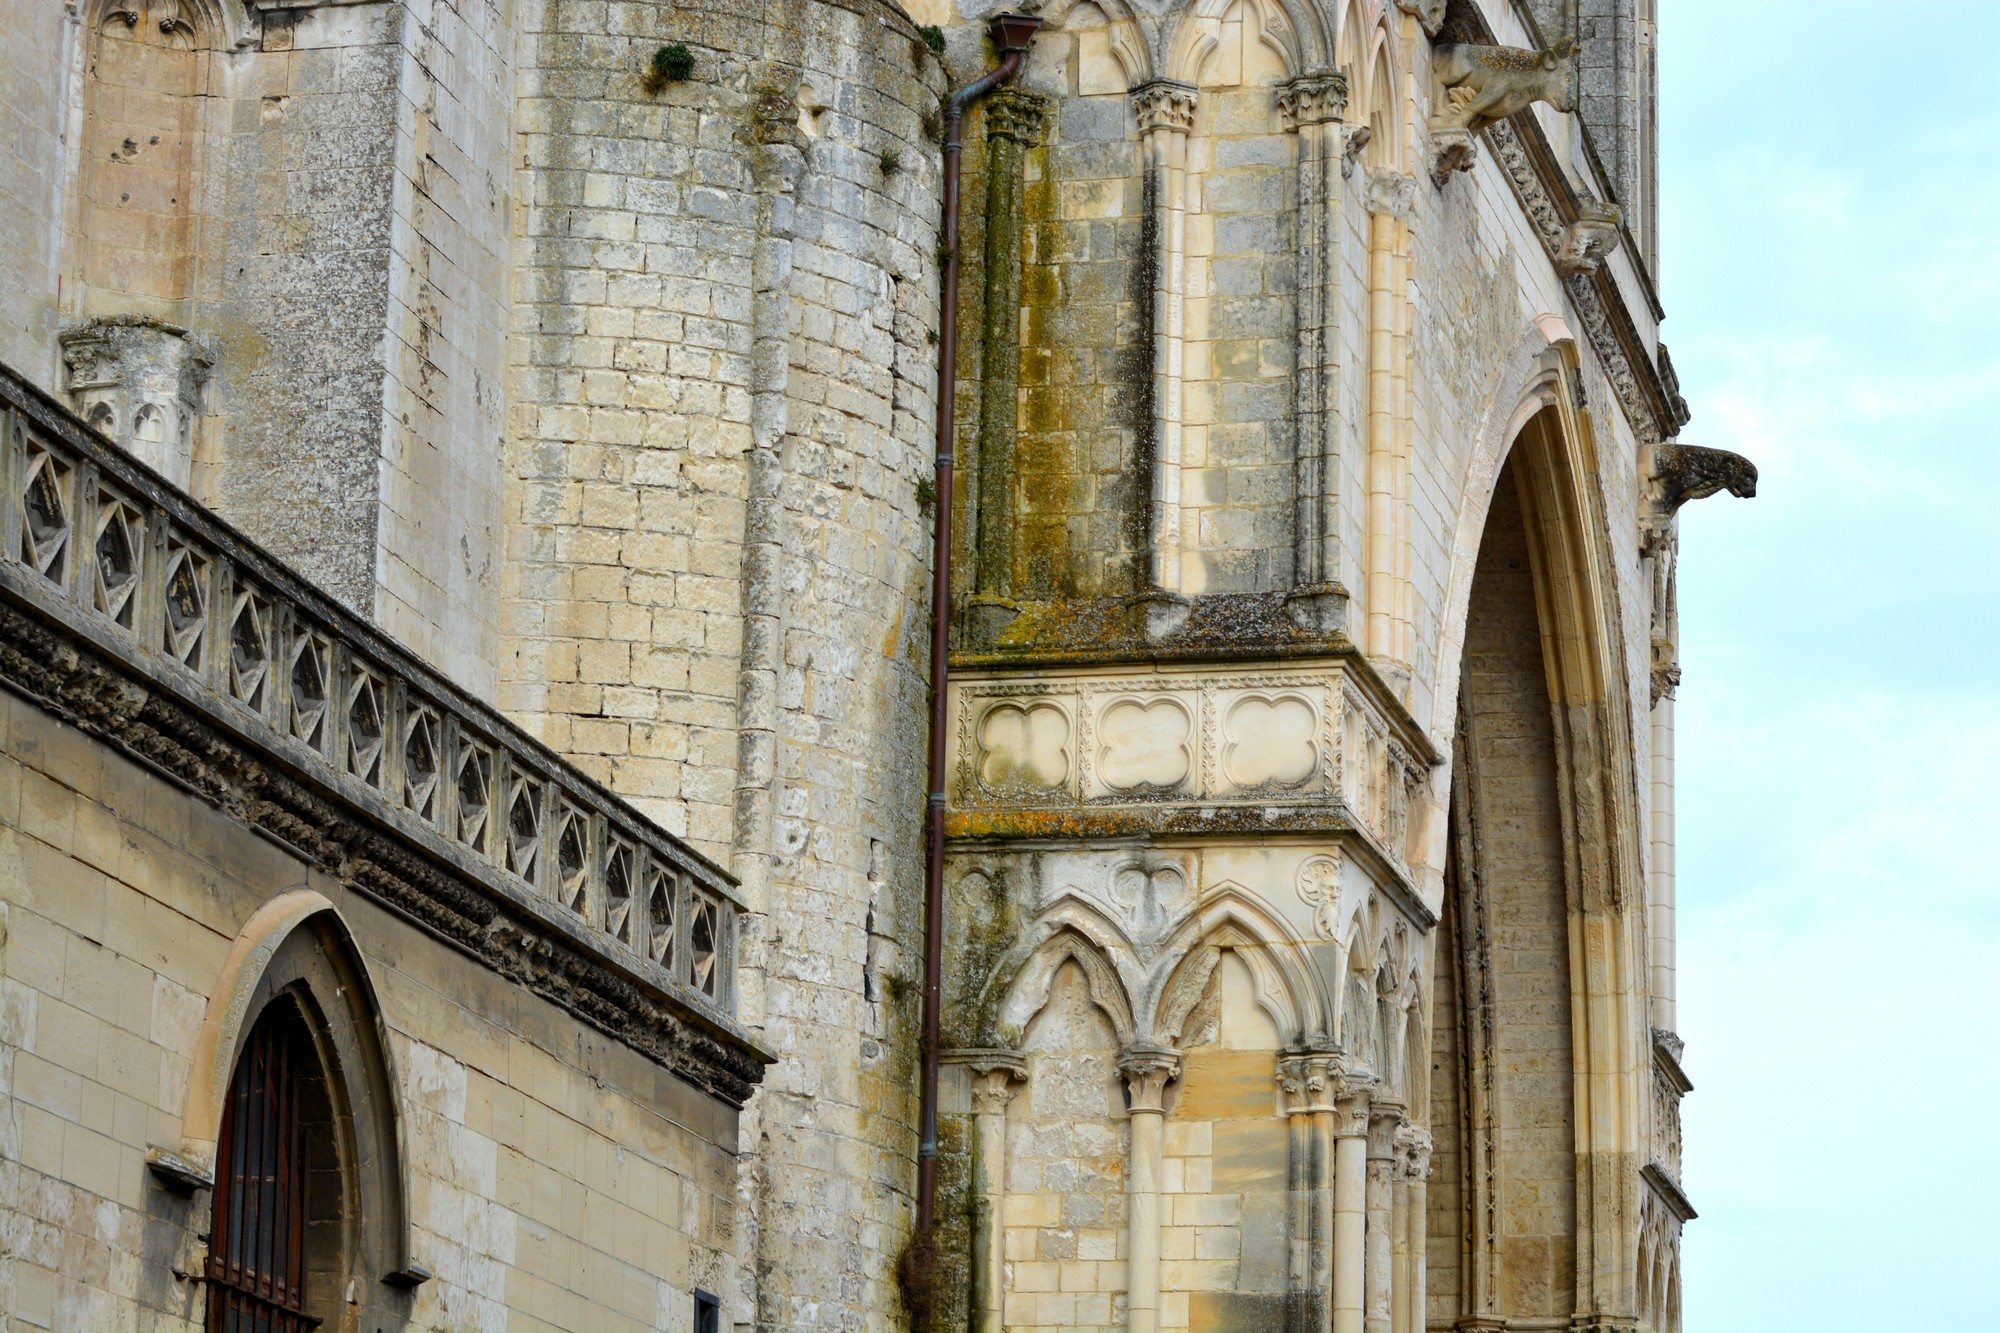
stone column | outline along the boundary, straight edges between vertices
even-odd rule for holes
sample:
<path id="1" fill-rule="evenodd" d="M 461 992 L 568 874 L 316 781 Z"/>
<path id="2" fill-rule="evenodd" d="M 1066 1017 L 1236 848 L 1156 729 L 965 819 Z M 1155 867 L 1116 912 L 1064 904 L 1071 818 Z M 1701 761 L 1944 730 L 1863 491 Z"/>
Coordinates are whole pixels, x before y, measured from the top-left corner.
<path id="1" fill-rule="evenodd" d="M 1313 71 L 1279 87 L 1276 103 L 1286 129 L 1296 135 L 1297 210 L 1295 219 L 1297 324 L 1295 402 L 1296 446 L 1294 591 L 1288 605 L 1300 623 L 1323 631 L 1338 628 L 1344 617 L 1344 593 L 1337 588 L 1339 566 L 1337 509 L 1339 248 L 1337 214 L 1346 127 L 1341 124 L 1348 95 L 1347 79 L 1336 71 Z"/>
<path id="2" fill-rule="evenodd" d="M 1008 1106 L 1027 1078 L 1026 1060 L 1012 1051 L 960 1051 L 949 1057 L 969 1069 L 974 1127 L 972 1147 L 972 1179 L 974 1210 L 970 1229 L 971 1333 L 1002 1333 L 1004 1312 L 1005 1160 L 1006 1115 Z"/>
<path id="3" fill-rule="evenodd" d="M 1395 1133 L 1407 1121 L 1403 1105 L 1385 1100 L 1375 1100 L 1370 1107 L 1367 1146 L 1364 1333 L 1391 1333 L 1394 1285 L 1396 1165 Z"/>
<path id="4" fill-rule="evenodd" d="M 1013 592 L 1014 483 L 1020 349 L 1021 273 L 1021 184 L 1023 151 L 1038 142 L 1045 118 L 1047 98 L 1010 86 L 997 91 L 981 106 L 987 149 L 987 185 L 981 403 L 978 430 L 975 606 L 979 597 L 1007 599 Z"/>
<path id="5" fill-rule="evenodd" d="M 147 317 L 116 316 L 96 319 L 64 331 L 60 337 L 62 355 L 68 369 L 69 389 L 78 414 L 114 443 L 183 490 L 192 490 L 194 431 L 201 391 L 214 358 L 183 327 Z"/>
<path id="6" fill-rule="evenodd" d="M 1167 1088 L 1178 1076 L 1181 1066 L 1180 1056 L 1162 1048 L 1138 1048 L 1121 1055 L 1118 1068 L 1127 1085 L 1130 1132 L 1126 1182 L 1128 1213 L 1127 1329 L 1132 1333 L 1157 1333 L 1159 1316 L 1160 1266 L 1160 1183 L 1163 1172 L 1163 1123 Z"/>
<path id="7" fill-rule="evenodd" d="M 1332 1166 L 1333 1083 L 1339 1068 L 1339 1056 L 1331 1053 L 1310 1053 L 1283 1057 L 1279 1061 L 1280 1090 L 1290 1132 L 1290 1294 L 1287 1317 L 1289 1333 L 1325 1333 L 1330 1328 L 1333 1225 Z"/>
<path id="8" fill-rule="evenodd" d="M 1197 107 L 1197 88 L 1174 80 L 1155 80 L 1131 91 L 1141 142 L 1144 206 L 1142 251 L 1153 344 L 1152 373 L 1147 390 L 1151 485 L 1147 529 L 1147 591 L 1174 594 L 1180 589 L 1183 548 L 1180 507 L 1181 487 L 1186 143 Z M 1155 633 L 1167 627 L 1156 620 L 1151 627 Z"/>
<path id="9" fill-rule="evenodd" d="M 1344 1074 L 1334 1082 L 1336 1112 L 1334 1118 L 1335 1152 L 1333 1291 L 1333 1333 L 1364 1333 L 1364 1299 L 1367 1189 L 1370 1107 L 1376 1079 L 1368 1074 Z"/>
<path id="10" fill-rule="evenodd" d="M 1430 1132 L 1405 1120 L 1395 1130 L 1398 1220 L 1395 1295 L 1392 1319 L 1392 1333 L 1426 1333 L 1427 1248 L 1427 1183 L 1432 1145 Z"/>

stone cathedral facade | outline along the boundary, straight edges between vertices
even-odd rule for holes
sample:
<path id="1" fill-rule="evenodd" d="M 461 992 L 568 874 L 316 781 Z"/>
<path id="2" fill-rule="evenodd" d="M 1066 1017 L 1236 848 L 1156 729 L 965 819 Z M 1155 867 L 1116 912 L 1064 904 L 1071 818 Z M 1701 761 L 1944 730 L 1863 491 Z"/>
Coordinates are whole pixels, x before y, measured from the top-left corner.
<path id="1" fill-rule="evenodd" d="M 1674 956 L 1675 512 L 1693 498 L 1755 491 L 1747 461 L 1679 438 L 1688 417 L 1660 333 L 1654 0 L 1042 0 L 1009 19 L 962 0 L 13 0 L 0 103 L 0 1095 L 0 1328 L 1222 1331 L 1677 1333 L 1683 1224 Z M 932 535 L 950 519 L 948 661 L 933 662 Z M 943 673 L 938 789 L 927 782 L 932 669 Z M 928 869 L 944 943 L 926 960 Z"/>

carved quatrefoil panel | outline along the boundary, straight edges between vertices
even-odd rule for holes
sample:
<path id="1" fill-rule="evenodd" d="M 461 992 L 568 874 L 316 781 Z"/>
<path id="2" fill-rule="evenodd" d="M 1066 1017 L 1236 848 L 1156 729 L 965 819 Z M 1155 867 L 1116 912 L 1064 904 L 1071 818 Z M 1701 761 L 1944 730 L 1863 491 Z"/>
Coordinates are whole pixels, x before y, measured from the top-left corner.
<path id="1" fill-rule="evenodd" d="M 1173 699 L 1140 700 L 1128 698 L 1109 703 L 1097 717 L 1095 775 L 1109 791 L 1121 793 L 1174 791 L 1184 787 L 1194 770 L 1194 726 L 1188 707 Z"/>
<path id="2" fill-rule="evenodd" d="M 1237 790 L 1289 789 L 1306 786 L 1319 773 L 1321 752 L 1319 713 L 1310 700 L 1303 695 L 1253 693 L 1228 700 L 1223 706 L 1220 776 L 1228 786 Z"/>
<path id="3" fill-rule="evenodd" d="M 1067 713 L 1056 704 L 1037 702 L 1023 704 L 1010 702 L 993 705 L 981 716 L 978 728 L 978 781 L 985 787 L 998 792 L 1038 792 L 1058 790 L 1068 783 L 1072 766 L 1070 747 L 1071 725 Z"/>

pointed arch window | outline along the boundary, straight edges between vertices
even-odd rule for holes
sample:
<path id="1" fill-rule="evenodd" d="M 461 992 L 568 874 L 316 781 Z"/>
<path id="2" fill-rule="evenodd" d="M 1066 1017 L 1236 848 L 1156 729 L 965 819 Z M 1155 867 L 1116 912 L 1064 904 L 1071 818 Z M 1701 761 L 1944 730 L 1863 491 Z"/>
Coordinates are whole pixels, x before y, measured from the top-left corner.
<path id="1" fill-rule="evenodd" d="M 312 1214 L 311 1134 L 326 1129 L 326 1091 L 312 1039 L 295 1003 L 270 1004 L 255 1025 L 238 1060 L 225 1105 L 218 1148 L 210 1246 L 208 1328 L 211 1333 L 301 1333 L 320 1324 L 307 1307 L 307 1230 Z"/>

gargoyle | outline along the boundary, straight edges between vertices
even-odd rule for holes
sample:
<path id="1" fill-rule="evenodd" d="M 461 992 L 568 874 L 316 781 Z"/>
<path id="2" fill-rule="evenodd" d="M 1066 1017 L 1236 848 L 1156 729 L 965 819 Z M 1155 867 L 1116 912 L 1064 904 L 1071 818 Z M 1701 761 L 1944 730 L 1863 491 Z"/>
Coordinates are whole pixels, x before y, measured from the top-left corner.
<path id="1" fill-rule="evenodd" d="M 1577 104 L 1579 44 L 1573 36 L 1564 36 L 1548 51 L 1536 52 L 1518 48 L 1454 43 L 1436 48 L 1435 71 L 1444 90 L 1443 104 L 1432 121 L 1433 130 L 1475 131 L 1523 110 L 1535 102 L 1545 102 L 1565 113 L 1575 110 Z"/>
<path id="2" fill-rule="evenodd" d="M 1714 448 L 1666 443 L 1654 448 L 1654 475 L 1661 488 L 1660 501 L 1666 513 L 1671 514 L 1685 503 L 1713 495 L 1725 489 L 1741 499 L 1755 496 L 1758 472 L 1755 465 L 1741 455 Z"/>

